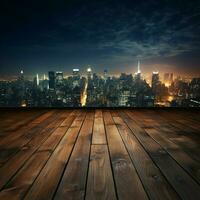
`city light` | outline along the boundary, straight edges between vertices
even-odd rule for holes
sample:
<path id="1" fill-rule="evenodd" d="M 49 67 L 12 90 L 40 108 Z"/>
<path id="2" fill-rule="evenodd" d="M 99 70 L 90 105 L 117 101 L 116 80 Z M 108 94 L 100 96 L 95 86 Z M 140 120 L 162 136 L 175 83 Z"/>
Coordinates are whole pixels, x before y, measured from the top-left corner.
<path id="1" fill-rule="evenodd" d="M 88 83 L 86 82 L 83 93 L 82 92 L 81 99 L 81 105 L 82 107 L 86 106 L 87 96 L 87 89 Z"/>
<path id="2" fill-rule="evenodd" d="M 170 87 L 171 84 L 169 83 L 164 83 L 166 87 Z"/>
<path id="3" fill-rule="evenodd" d="M 87 72 L 91 72 L 92 71 L 91 68 L 87 68 Z"/>
<path id="4" fill-rule="evenodd" d="M 168 99 L 169 103 L 170 102 L 174 99 L 173 96 L 169 96 Z"/>
<path id="5" fill-rule="evenodd" d="M 200 106 L 200 78 L 192 78 L 189 83 L 188 80 L 181 77 L 174 77 L 173 73 L 164 73 L 163 79 L 158 71 L 153 71 L 147 82 L 140 68 L 140 62 L 138 61 L 137 71 L 134 75 L 125 73 L 122 73 L 118 76 L 110 75 L 107 69 L 102 71 L 103 74 L 92 73 L 91 67 L 86 68 L 85 73 L 81 74 L 79 68 L 74 68 L 71 73 L 71 76 L 64 77 L 62 71 L 49 71 L 47 78 L 44 73 L 43 79 L 39 79 L 39 74 L 37 73 L 33 80 L 27 80 L 26 75 L 23 71 L 19 72 L 17 80 L 9 81 L 0 81 L 0 88 L 1 92 L 0 101 L 0 106 L 38 107 L 148 107 L 171 106 L 175 107 L 186 106 Z"/>

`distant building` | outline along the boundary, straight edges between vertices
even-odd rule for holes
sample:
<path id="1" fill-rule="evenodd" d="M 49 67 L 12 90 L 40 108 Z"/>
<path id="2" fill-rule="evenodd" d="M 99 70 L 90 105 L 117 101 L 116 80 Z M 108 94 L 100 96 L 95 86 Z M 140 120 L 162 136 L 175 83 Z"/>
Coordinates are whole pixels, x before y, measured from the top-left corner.
<path id="1" fill-rule="evenodd" d="M 36 83 L 38 87 L 39 85 L 39 76 L 40 75 L 36 74 Z"/>
<path id="2" fill-rule="evenodd" d="M 56 85 L 58 86 L 62 84 L 63 82 L 63 72 L 59 71 L 57 71 L 56 74 Z"/>
<path id="3" fill-rule="evenodd" d="M 160 82 L 159 79 L 159 72 L 153 72 L 152 75 L 152 89 L 154 96 L 157 92 L 157 89 Z"/>
<path id="4" fill-rule="evenodd" d="M 55 72 L 53 71 L 49 71 L 48 76 L 49 74 L 49 89 L 55 89 Z"/>
<path id="5" fill-rule="evenodd" d="M 171 84 L 173 81 L 173 73 L 165 73 L 164 75 L 164 79 L 163 79 L 166 86 L 172 85 Z"/>
<path id="6" fill-rule="evenodd" d="M 107 80 L 108 76 L 108 70 L 106 69 L 104 69 L 104 77 L 103 75 L 105 82 Z"/>
<path id="7" fill-rule="evenodd" d="M 73 88 L 81 86 L 80 85 L 80 73 L 79 72 L 80 70 L 76 68 L 74 69 L 73 70 L 72 82 Z"/>
<path id="8" fill-rule="evenodd" d="M 73 71 L 73 77 L 79 77 L 80 79 L 80 72 L 79 74 L 80 70 L 78 68 L 74 68 Z"/>
<path id="9" fill-rule="evenodd" d="M 92 79 L 92 70 L 89 66 L 89 68 L 87 68 L 87 75 L 88 79 Z"/>
<path id="10" fill-rule="evenodd" d="M 130 95 L 130 91 L 128 90 L 124 90 L 120 92 L 122 93 L 119 94 L 119 106 L 129 106 L 127 105 Z"/>
<path id="11" fill-rule="evenodd" d="M 135 78 L 138 80 L 142 79 L 141 78 L 141 74 L 140 65 L 140 61 L 138 59 L 137 72 L 135 74 Z"/>

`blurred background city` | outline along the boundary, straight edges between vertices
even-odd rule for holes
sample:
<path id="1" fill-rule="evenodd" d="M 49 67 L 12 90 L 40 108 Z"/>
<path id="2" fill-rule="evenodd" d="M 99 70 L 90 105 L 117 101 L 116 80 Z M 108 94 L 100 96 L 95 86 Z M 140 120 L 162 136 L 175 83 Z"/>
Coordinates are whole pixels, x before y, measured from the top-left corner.
<path id="1" fill-rule="evenodd" d="M 45 74 L 37 74 L 31 79 L 26 77 L 26 73 L 22 69 L 19 73 L 17 78 L 13 80 L 0 80 L 0 106 L 3 107 L 200 107 L 200 78 L 176 76 L 176 78 L 172 72 L 167 72 L 161 75 L 158 71 L 153 71 L 151 75 L 148 79 L 143 75 L 140 64 L 138 60 L 137 67 L 137 71 L 133 74 L 122 73 L 118 76 L 109 74 L 109 69 L 104 69 L 101 74 L 95 73 L 95 68 L 88 65 L 82 73 L 79 68 L 74 68 L 70 75 L 66 75 L 66 77 L 62 71 L 50 71 Z"/>

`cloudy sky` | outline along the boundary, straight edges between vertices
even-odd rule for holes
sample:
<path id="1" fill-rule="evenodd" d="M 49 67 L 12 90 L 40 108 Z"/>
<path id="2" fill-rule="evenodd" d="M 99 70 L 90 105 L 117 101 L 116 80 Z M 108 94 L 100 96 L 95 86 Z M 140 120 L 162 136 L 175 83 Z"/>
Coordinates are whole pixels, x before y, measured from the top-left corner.
<path id="1" fill-rule="evenodd" d="M 83 72 L 87 65 L 92 65 L 94 72 L 102 72 L 106 67 L 110 73 L 115 74 L 122 72 L 130 73 L 136 71 L 137 59 L 141 60 L 143 73 L 151 73 L 152 70 L 157 70 L 161 72 L 174 72 L 180 74 L 200 75 L 200 0 L 194 0 L 120 0 L 54 0 L 42 1 L 2 0 L 0 7 L 0 20 L 1 24 L 0 37 L 0 75 L 15 75 L 22 67 L 27 74 L 46 73 L 50 70 L 61 70 L 68 73 L 75 67 L 79 67 Z"/>

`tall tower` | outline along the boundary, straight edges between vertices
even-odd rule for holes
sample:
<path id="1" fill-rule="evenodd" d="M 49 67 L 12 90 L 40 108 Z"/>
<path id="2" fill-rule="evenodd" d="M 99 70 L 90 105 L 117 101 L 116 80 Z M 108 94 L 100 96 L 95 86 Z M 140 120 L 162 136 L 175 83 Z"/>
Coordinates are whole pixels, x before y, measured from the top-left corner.
<path id="1" fill-rule="evenodd" d="M 18 78 L 19 81 L 23 82 L 24 80 L 24 71 L 22 70 L 21 69 L 20 74 Z"/>
<path id="2" fill-rule="evenodd" d="M 140 61 L 138 59 L 137 72 L 135 74 L 136 81 L 137 79 L 139 81 L 141 78 L 141 74 L 140 65 Z"/>
<path id="3" fill-rule="evenodd" d="M 74 68 L 73 71 L 73 77 L 79 77 L 80 79 L 80 73 L 79 75 L 80 70 L 78 68 Z"/>
<path id="4" fill-rule="evenodd" d="M 49 89 L 55 89 L 55 72 L 53 71 L 49 71 Z"/>
<path id="5" fill-rule="evenodd" d="M 108 70 L 106 69 L 104 69 L 104 80 L 106 81 L 108 77 Z"/>
<path id="6" fill-rule="evenodd" d="M 138 59 L 138 71 L 137 72 L 138 74 L 141 73 L 140 66 L 140 61 Z"/>
<path id="7" fill-rule="evenodd" d="M 56 80 L 56 85 L 62 85 L 63 81 L 63 72 L 59 71 L 56 72 L 56 78 L 55 76 Z"/>
<path id="8" fill-rule="evenodd" d="M 89 68 L 87 68 L 87 75 L 88 79 L 91 79 L 92 77 L 92 70 L 89 66 Z"/>
<path id="9" fill-rule="evenodd" d="M 39 85 L 39 76 L 40 75 L 36 74 L 36 81 L 38 87 Z"/>
<path id="10" fill-rule="evenodd" d="M 157 93 L 159 82 L 159 72 L 155 71 L 157 72 L 153 72 L 152 75 L 152 90 L 154 95 L 158 94 Z"/>

